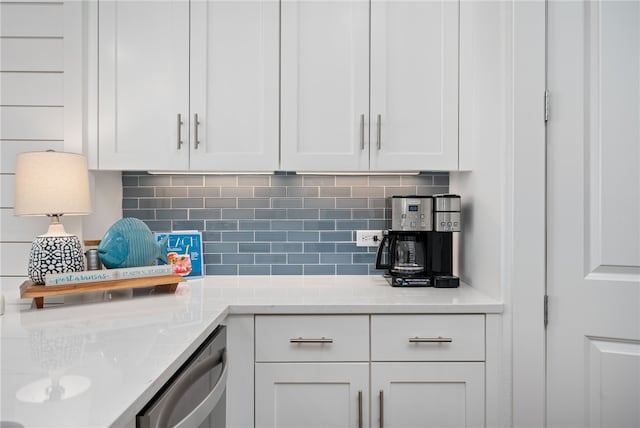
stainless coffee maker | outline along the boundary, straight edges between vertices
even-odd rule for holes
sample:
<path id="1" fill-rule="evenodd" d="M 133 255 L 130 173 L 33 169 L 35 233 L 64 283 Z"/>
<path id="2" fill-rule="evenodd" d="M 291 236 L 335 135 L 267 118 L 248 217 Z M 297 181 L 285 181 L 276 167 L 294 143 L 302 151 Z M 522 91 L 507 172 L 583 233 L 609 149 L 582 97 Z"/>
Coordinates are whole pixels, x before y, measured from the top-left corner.
<path id="1" fill-rule="evenodd" d="M 390 199 L 391 215 L 391 229 L 386 231 L 378 249 L 376 260 L 376 269 L 386 269 L 385 276 L 392 286 L 414 286 L 457 287 L 460 281 L 452 274 L 452 232 L 459 231 L 461 226 L 460 211 L 460 197 L 456 195 L 437 195 L 433 196 L 395 196 Z"/>

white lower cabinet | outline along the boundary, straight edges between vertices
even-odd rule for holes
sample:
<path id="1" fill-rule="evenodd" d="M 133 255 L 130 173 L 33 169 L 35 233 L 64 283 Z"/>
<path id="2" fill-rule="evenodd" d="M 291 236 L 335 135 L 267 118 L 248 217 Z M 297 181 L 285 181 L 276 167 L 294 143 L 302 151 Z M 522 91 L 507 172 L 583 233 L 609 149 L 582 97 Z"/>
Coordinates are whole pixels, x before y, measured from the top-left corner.
<path id="1" fill-rule="evenodd" d="M 256 426 L 261 428 L 308 427 L 326 428 L 331 427 L 351 427 L 355 428 L 369 426 L 368 419 L 369 363 L 257 363 L 255 369 L 255 414 Z"/>
<path id="2" fill-rule="evenodd" d="M 440 428 L 455 427 L 484 427 L 484 363 L 452 363 L 438 362 L 434 363 L 406 362 L 380 363 L 371 363 L 372 427 L 414 428 L 419 427 L 436 427 Z"/>
<path id="3" fill-rule="evenodd" d="M 255 317 L 255 427 L 390 427 L 394 428 L 435 427 L 485 427 L 485 386 L 485 314 L 438 314 L 436 315 L 267 315 Z"/>
<path id="4" fill-rule="evenodd" d="M 485 316 L 481 314 L 466 315 L 448 314 L 420 315 L 371 315 L 371 360 L 372 426 L 402 428 L 419 427 L 485 427 Z"/>
<path id="5" fill-rule="evenodd" d="M 369 315 L 276 315 L 272 316 L 255 316 L 255 426 L 263 428 L 304 427 L 327 428 L 331 427 L 358 428 L 369 426 Z"/>

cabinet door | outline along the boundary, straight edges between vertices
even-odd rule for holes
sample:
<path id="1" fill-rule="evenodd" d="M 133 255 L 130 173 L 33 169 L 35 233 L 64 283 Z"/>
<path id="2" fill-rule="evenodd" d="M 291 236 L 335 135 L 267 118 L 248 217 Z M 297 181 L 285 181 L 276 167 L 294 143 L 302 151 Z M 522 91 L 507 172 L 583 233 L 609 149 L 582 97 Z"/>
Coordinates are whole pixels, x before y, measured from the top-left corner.
<path id="1" fill-rule="evenodd" d="M 369 3 L 365 1 L 315 1 L 290 0 L 282 2 L 281 93 L 281 167 L 285 170 L 308 171 L 348 171 L 367 170 L 369 166 L 368 141 Z"/>
<path id="2" fill-rule="evenodd" d="M 394 1 L 372 0 L 371 12 L 371 170 L 454 170 L 458 168 L 458 64 L 459 2 L 447 0 L 435 1 Z"/>
<path id="3" fill-rule="evenodd" d="M 484 427 L 484 363 L 372 363 L 371 372 L 372 426 L 379 426 L 380 418 L 383 418 L 384 426 L 396 428 L 433 427 L 443 428 L 450 427 Z"/>
<path id="4" fill-rule="evenodd" d="M 369 363 L 256 363 L 255 368 L 255 428 L 269 427 L 318 428 L 360 427 L 368 426 L 368 385 Z"/>
<path id="5" fill-rule="evenodd" d="M 275 0 L 254 0 L 242 1 L 192 0 L 191 5 L 191 149 L 190 170 L 221 171 L 273 171 L 278 169 L 279 72 L 279 2 Z"/>
<path id="6" fill-rule="evenodd" d="M 184 170 L 188 167 L 189 61 L 189 2 L 177 0 L 157 2 L 124 0 L 120 1 L 106 0 L 98 3 L 99 25 L 99 78 L 98 88 L 99 106 L 99 135 L 98 165 L 100 169 L 151 169 Z M 178 116 L 180 114 L 183 124 L 179 125 Z"/>

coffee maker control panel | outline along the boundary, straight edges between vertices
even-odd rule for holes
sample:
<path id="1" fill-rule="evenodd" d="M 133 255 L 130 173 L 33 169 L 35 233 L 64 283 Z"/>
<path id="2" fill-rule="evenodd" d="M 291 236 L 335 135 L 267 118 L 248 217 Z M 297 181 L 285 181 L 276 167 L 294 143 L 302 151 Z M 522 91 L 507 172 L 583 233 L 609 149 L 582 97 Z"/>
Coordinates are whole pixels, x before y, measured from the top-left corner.
<path id="1" fill-rule="evenodd" d="M 399 197 L 394 196 L 392 199 L 392 225 L 391 230 L 398 231 L 429 231 L 433 230 L 433 201 L 431 197 L 422 197 L 418 196 L 412 197 Z"/>
<path id="2" fill-rule="evenodd" d="M 435 230 L 441 232 L 457 232 L 461 231 L 461 227 L 460 212 L 435 212 Z"/>
<path id="3" fill-rule="evenodd" d="M 438 232 L 461 232 L 461 199 L 459 195 L 447 194 L 433 195 L 434 203 L 434 230 Z"/>

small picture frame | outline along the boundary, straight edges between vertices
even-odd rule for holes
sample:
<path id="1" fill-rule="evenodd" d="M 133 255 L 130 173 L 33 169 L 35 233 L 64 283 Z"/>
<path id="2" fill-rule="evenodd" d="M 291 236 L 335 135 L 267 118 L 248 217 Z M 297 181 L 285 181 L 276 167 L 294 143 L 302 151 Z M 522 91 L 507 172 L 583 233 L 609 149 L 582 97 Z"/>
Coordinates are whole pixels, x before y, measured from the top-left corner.
<path id="1" fill-rule="evenodd" d="M 156 241 L 160 242 L 168 235 L 167 250 L 169 263 L 172 265 L 173 273 L 180 275 L 188 279 L 203 277 L 204 271 L 202 233 L 197 231 L 176 231 L 172 232 L 159 232 L 155 233 Z M 162 261 L 157 264 L 164 264 Z"/>

